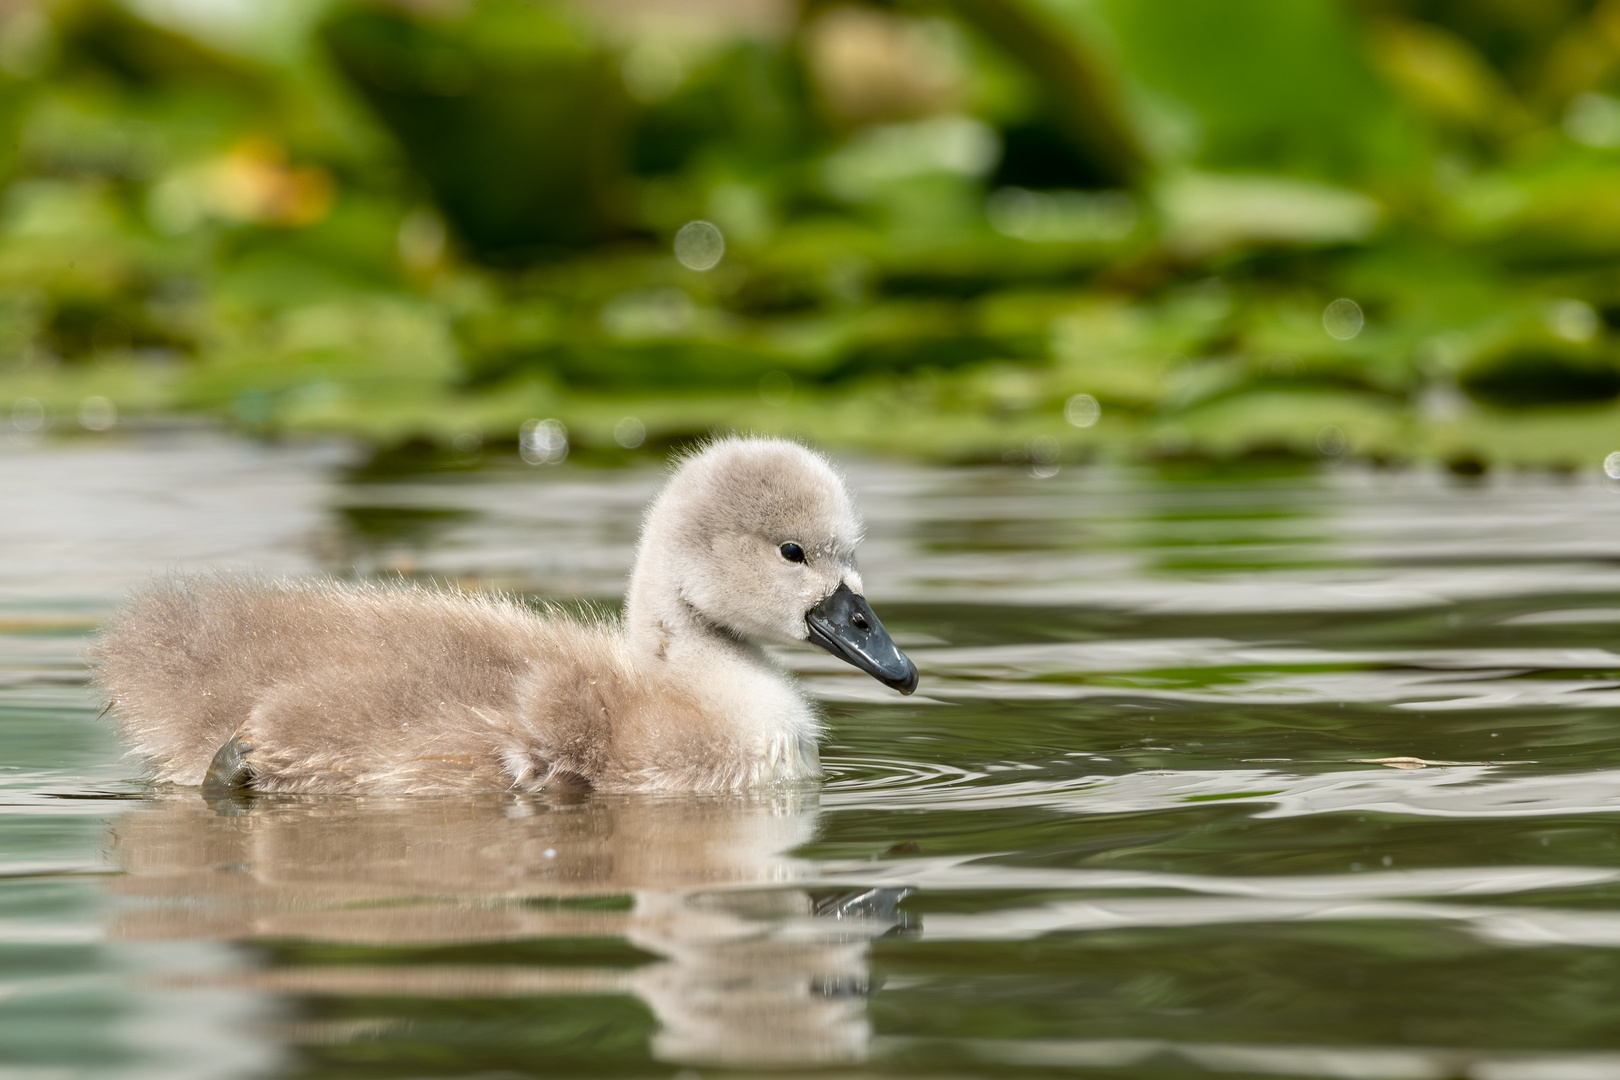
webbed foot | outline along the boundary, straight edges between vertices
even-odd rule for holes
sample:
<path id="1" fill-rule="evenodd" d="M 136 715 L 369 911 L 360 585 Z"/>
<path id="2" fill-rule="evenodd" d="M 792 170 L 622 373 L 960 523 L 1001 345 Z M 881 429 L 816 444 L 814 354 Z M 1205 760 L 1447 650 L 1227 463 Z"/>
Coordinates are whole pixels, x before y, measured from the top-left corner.
<path id="1" fill-rule="evenodd" d="M 248 757 L 255 748 L 240 735 L 235 735 L 216 752 L 201 784 L 202 793 L 205 799 L 219 799 L 245 794 L 251 786 L 253 775 L 252 767 Z"/>

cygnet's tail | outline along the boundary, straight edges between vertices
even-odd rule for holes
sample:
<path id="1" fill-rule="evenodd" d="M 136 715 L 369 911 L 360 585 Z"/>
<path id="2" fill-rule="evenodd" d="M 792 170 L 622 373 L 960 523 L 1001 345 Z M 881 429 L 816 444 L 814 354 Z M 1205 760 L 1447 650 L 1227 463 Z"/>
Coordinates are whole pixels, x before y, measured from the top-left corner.
<path id="1" fill-rule="evenodd" d="M 99 663 L 95 679 L 131 749 L 154 764 L 158 781 L 198 784 L 214 754 L 247 716 L 254 694 L 278 664 L 280 650 L 275 641 L 262 641 L 262 623 L 253 612 L 278 592 L 278 586 L 227 577 L 175 578 L 160 580 L 138 594 L 115 616 L 92 649 L 92 658 Z"/>

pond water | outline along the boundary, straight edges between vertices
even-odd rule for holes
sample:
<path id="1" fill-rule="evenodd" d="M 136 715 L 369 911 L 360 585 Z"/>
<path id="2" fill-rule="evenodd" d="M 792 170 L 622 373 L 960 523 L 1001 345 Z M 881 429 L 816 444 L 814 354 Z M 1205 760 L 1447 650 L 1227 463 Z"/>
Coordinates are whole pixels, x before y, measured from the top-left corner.
<path id="1" fill-rule="evenodd" d="M 193 792 L 151 790 L 98 716 L 81 653 L 99 618 L 154 570 L 250 566 L 277 573 L 407 573 L 544 595 L 615 600 L 656 469 L 525 468 L 514 461 L 390 475 L 337 446 L 266 446 L 185 432 L 112 441 L 0 447 L 0 1077 L 680 1076 L 809 1069 L 854 1075 L 1220 1075 L 1558 1080 L 1620 1075 L 1620 497 L 1599 477 L 1455 477 L 1419 472 L 1066 469 L 1042 479 L 1012 468 L 943 469 L 867 461 L 849 465 L 870 528 L 862 567 L 875 607 L 923 670 L 920 693 L 906 700 L 820 653 L 783 652 L 827 706 L 826 784 L 745 798 L 281 799 L 216 810 Z"/>

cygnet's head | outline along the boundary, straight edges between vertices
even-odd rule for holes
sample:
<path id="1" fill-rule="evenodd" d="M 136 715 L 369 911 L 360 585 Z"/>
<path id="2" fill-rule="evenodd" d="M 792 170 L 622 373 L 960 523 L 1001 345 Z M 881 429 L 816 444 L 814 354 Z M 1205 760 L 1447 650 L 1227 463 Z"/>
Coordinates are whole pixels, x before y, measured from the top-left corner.
<path id="1" fill-rule="evenodd" d="M 778 643 L 811 641 L 906 694 L 916 689 L 916 667 L 897 649 L 866 602 L 854 555 L 863 528 L 843 480 L 821 455 L 797 443 L 780 439 L 734 437 L 716 440 L 682 461 L 647 512 L 629 595 L 629 619 L 633 633 L 694 616 L 741 638 Z"/>

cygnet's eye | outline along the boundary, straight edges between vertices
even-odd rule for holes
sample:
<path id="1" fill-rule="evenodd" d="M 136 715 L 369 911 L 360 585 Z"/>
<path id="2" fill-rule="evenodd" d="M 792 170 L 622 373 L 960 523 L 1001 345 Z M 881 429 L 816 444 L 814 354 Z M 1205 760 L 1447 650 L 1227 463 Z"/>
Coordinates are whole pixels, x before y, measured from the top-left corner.
<path id="1" fill-rule="evenodd" d="M 806 557 L 803 548 L 797 543 L 788 542 L 781 545 L 779 549 L 781 555 L 790 562 L 797 563 L 803 563 Z"/>

